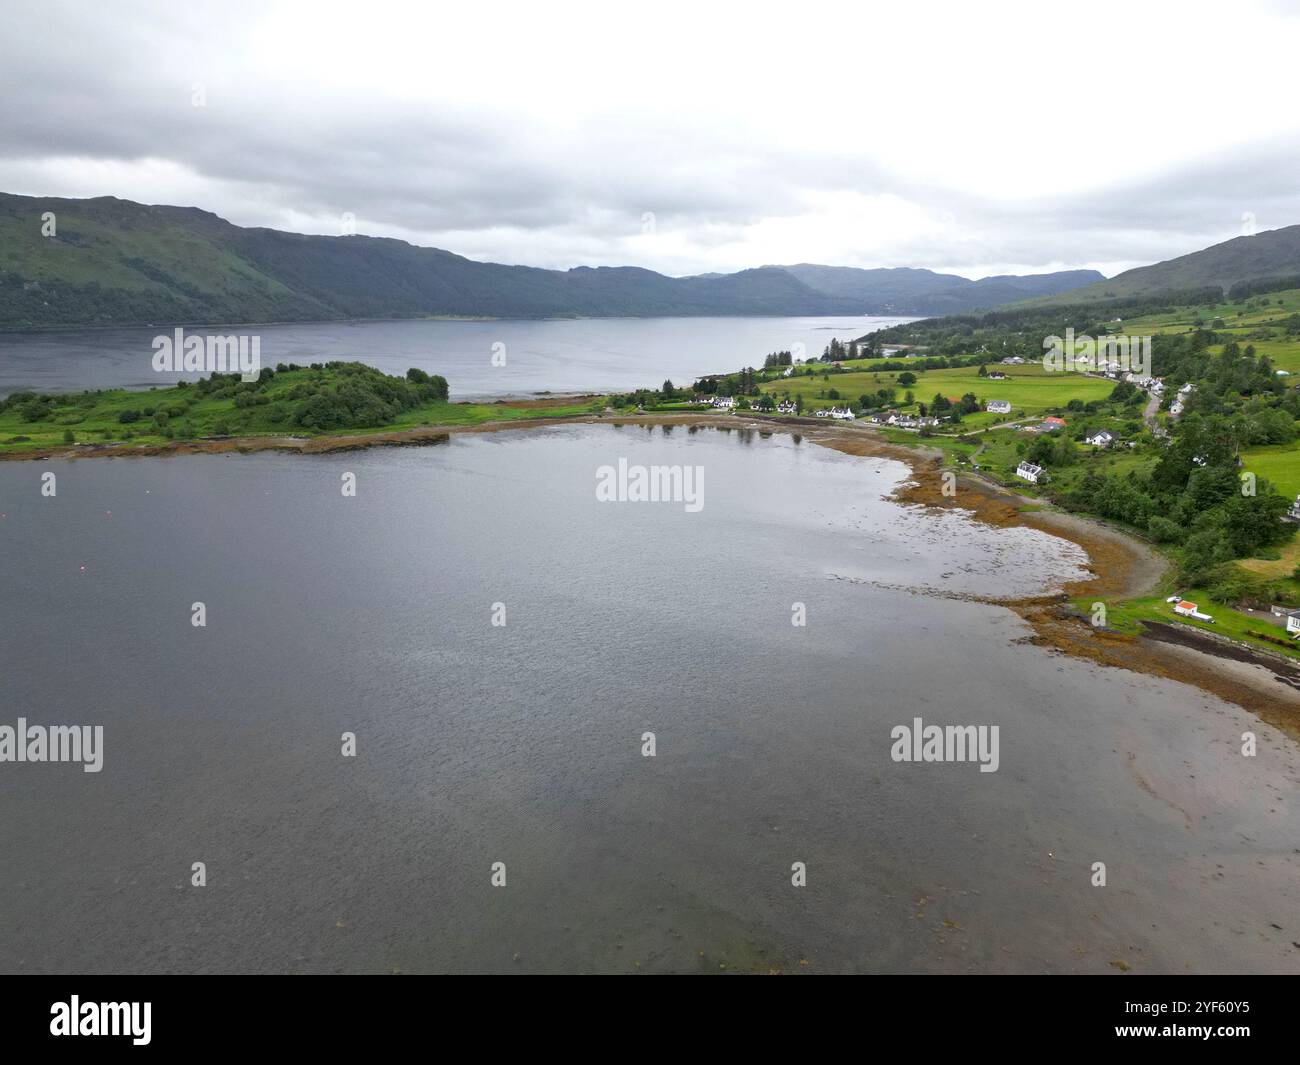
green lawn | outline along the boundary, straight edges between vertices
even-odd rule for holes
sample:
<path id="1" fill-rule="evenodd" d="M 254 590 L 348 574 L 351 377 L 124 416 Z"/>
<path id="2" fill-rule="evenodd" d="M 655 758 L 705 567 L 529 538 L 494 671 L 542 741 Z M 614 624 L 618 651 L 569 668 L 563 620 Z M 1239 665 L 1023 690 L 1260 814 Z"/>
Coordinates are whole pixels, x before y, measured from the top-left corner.
<path id="1" fill-rule="evenodd" d="M 1256 477 L 1270 481 L 1280 493 L 1290 498 L 1300 495 L 1300 443 L 1293 442 L 1289 444 L 1252 447 L 1242 453 L 1244 470 L 1254 473 Z"/>

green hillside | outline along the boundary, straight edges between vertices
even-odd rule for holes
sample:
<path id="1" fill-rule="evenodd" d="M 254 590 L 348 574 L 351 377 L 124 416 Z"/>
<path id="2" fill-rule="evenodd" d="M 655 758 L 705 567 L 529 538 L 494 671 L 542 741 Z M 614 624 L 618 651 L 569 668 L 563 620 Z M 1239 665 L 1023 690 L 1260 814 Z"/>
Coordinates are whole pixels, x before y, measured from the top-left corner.
<path id="1" fill-rule="evenodd" d="M 769 267 L 725 275 L 676 278 L 637 268 L 580 268 L 558 271 L 473 261 L 443 250 L 419 247 L 398 240 L 360 236 L 316 236 L 238 227 L 199 209 L 143 205 L 109 197 L 86 200 L 35 198 L 0 194 L 0 330 L 83 325 L 184 324 L 354 318 L 759 315 L 862 314 L 862 301 L 817 292 L 781 268 Z M 45 213 L 54 214 L 54 233 L 42 233 Z"/>
<path id="2" fill-rule="evenodd" d="M 1225 292 L 1238 283 L 1267 278 L 1293 277 L 1300 274 L 1300 224 L 1249 236 L 1241 236 L 1196 252 L 1152 265 L 1127 271 L 1109 279 L 1032 301 L 1035 306 L 1075 304 L 1116 299 L 1128 299 L 1213 287 Z"/>

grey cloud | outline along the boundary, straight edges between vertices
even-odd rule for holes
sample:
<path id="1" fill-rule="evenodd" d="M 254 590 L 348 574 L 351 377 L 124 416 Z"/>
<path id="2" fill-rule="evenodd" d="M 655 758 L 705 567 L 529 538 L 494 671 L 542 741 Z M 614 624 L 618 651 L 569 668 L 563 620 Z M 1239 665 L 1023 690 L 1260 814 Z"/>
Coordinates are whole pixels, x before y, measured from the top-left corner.
<path id="1" fill-rule="evenodd" d="M 97 8 L 47 3 L 15 7 L 0 55 L 0 90 L 13 104 L 0 113 L 0 160 L 170 160 L 202 176 L 238 224 L 288 225 L 288 218 L 332 218 L 349 211 L 378 229 L 432 244 L 455 235 L 454 252 L 474 248 L 503 259 L 552 266 L 625 261 L 675 272 L 692 272 L 762 219 L 801 216 L 811 194 L 851 190 L 870 195 L 891 194 L 953 222 L 942 239 L 920 233 L 863 249 L 859 265 L 969 267 L 1003 263 L 1039 265 L 1154 261 L 1235 235 L 1247 210 L 1266 228 L 1300 221 L 1300 197 L 1295 180 L 1300 149 L 1289 145 L 1207 153 L 1204 162 L 1141 181 L 1124 181 L 1123 156 L 1099 151 L 1081 158 L 1080 165 L 1115 165 L 1112 185 L 1103 193 L 998 203 L 948 187 L 907 180 L 865 149 L 798 153 L 724 129 L 705 135 L 689 123 L 595 121 L 559 136 L 508 113 L 464 104 L 445 114 L 415 103 L 376 110 L 365 98 L 242 79 L 217 65 L 205 40 L 213 24 L 183 6 L 107 5 Z M 628 242 L 645 212 L 653 212 L 662 230 L 686 236 L 688 246 L 637 261 L 623 256 L 649 253 Z M 190 88 L 211 69 L 206 108 L 190 107 Z M 233 26 L 255 14 L 255 5 L 225 8 Z"/>

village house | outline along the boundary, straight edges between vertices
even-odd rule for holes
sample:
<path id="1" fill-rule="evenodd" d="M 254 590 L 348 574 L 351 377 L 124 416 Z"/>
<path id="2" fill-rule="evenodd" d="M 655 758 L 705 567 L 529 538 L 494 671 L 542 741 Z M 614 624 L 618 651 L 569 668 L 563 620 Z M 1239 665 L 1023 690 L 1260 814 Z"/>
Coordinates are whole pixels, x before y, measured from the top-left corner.
<path id="1" fill-rule="evenodd" d="M 1035 484 L 1046 479 L 1045 472 L 1042 467 L 1026 461 L 1021 461 L 1016 470 L 1016 476 Z"/>
<path id="2" fill-rule="evenodd" d="M 991 413 L 1000 414 L 1009 414 L 1012 409 L 1012 405 L 1010 401 L 1006 400 L 989 400 L 986 406 L 986 410 Z"/>
<path id="3" fill-rule="evenodd" d="M 1064 428 L 1067 424 L 1065 420 L 1059 417 L 1053 416 L 1043 418 L 1041 424 L 1042 431 L 1054 431 Z"/>
<path id="4" fill-rule="evenodd" d="M 795 414 L 797 411 L 797 406 L 795 402 L 791 401 L 785 401 L 778 404 L 776 409 L 779 414 Z"/>
<path id="5" fill-rule="evenodd" d="M 1085 443 L 1093 446 L 1102 447 L 1107 447 L 1113 442 L 1114 438 L 1110 432 L 1104 430 L 1100 430 L 1085 436 Z"/>
<path id="6" fill-rule="evenodd" d="M 994 371 L 987 374 L 987 380 L 1007 380 L 1007 375 L 998 371 Z"/>
<path id="7" fill-rule="evenodd" d="M 1181 599 L 1174 605 L 1174 612 L 1181 616 L 1191 617 L 1198 620 L 1208 621 L 1213 622 L 1212 616 L 1200 612 L 1196 603 Z"/>
<path id="8" fill-rule="evenodd" d="M 1300 610 L 1288 613 L 1286 617 L 1286 628 L 1288 635 L 1294 638 L 1300 636 Z"/>
<path id="9" fill-rule="evenodd" d="M 1184 409 L 1182 398 L 1176 398 L 1169 408 L 1169 413 L 1172 417 L 1176 417 L 1180 416 Z"/>
<path id="10" fill-rule="evenodd" d="M 1291 520 L 1300 522 L 1300 495 L 1297 495 L 1296 500 L 1288 511 L 1286 517 Z"/>
<path id="11" fill-rule="evenodd" d="M 711 405 L 720 409 L 732 409 L 735 405 L 735 398 L 730 396 L 714 396 L 711 401 Z"/>
<path id="12" fill-rule="evenodd" d="M 845 407 L 844 408 L 836 407 L 831 409 L 830 415 L 833 419 L 844 420 L 855 420 L 855 415 L 851 408 Z"/>
<path id="13" fill-rule="evenodd" d="M 1007 357 L 1001 360 L 1002 364 L 1013 365 L 1023 365 L 1025 361 L 1022 357 L 1013 356 L 1011 357 Z"/>

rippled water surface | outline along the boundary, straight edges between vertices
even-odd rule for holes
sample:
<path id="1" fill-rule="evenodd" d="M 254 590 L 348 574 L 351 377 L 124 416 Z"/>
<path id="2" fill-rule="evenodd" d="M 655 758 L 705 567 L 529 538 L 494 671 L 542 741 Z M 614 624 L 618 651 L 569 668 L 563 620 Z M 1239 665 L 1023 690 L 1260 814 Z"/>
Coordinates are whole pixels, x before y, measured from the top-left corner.
<path id="1" fill-rule="evenodd" d="M 1045 653 L 1011 611 L 959 597 L 1022 594 L 1056 586 L 1078 574 L 1079 550 L 1036 531 L 990 528 L 884 499 L 908 472 L 899 462 L 848 457 L 786 436 L 706 429 L 581 426 L 453 437 L 441 446 L 317 456 L 258 455 L 0 464 L 1 721 L 104 725 L 103 772 L 62 765 L 0 764 L 0 971 L 1103 971 L 1296 970 L 1296 747 L 1244 711 L 1188 687 Z M 893 762 L 890 730 L 913 720 L 1000 727 L 1000 768 Z M 619 461 L 703 466 L 705 505 L 597 502 L 596 469 Z M 1243 730 L 1260 733 L 1259 757 L 1239 755 Z M 40 496 L 41 471 L 57 473 L 57 497 Z M 356 733 L 358 756 L 340 757 L 342 733 Z M 791 863 L 807 863 L 807 887 L 791 886 Z M 207 887 L 190 886 L 193 862 L 206 862 Z M 192 603 L 206 604 L 206 628 L 190 625 Z M 343 473 L 357 474 L 357 497 L 341 496 Z M 490 885 L 492 863 L 506 864 L 506 887 Z M 1091 886 L 1096 861 L 1107 864 L 1107 887 Z M 655 733 L 656 757 L 642 757 L 643 733 Z M 791 625 L 793 604 L 804 604 L 807 626 Z"/>
<path id="2" fill-rule="evenodd" d="M 245 334 L 259 338 L 262 365 L 357 359 L 399 376 L 413 366 L 446 376 L 455 399 L 549 392 L 616 391 L 659 386 L 666 378 L 685 385 L 704 373 L 730 372 L 762 361 L 769 351 L 791 351 L 798 355 L 819 356 L 834 336 L 843 341 L 910 319 L 870 317 L 808 318 L 690 318 L 554 320 L 345 322 L 239 326 L 193 330 L 200 334 Z M 172 334 L 171 324 L 154 327 L 0 334 L 0 397 L 21 390 L 65 392 L 94 388 L 147 388 L 205 375 L 153 372 L 153 337 Z"/>

